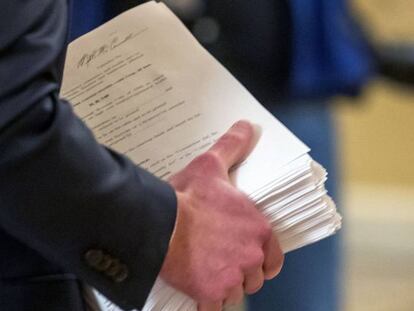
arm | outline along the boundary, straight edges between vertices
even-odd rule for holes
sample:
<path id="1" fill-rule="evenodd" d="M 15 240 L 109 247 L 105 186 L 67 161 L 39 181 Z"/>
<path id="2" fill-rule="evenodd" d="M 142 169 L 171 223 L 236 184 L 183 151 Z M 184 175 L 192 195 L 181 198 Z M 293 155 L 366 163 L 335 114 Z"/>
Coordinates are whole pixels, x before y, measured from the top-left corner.
<path id="1" fill-rule="evenodd" d="M 141 308 L 161 267 L 175 222 L 176 204 L 175 194 L 172 188 L 136 166 L 126 158 L 99 145 L 85 126 L 73 113 L 69 105 L 58 98 L 61 58 L 65 43 L 67 17 L 66 1 L 44 0 L 18 1 L 7 0 L 0 3 L 1 26 L 0 45 L 0 225 L 6 231 L 96 288 L 124 308 Z M 94 266 L 90 250 L 97 250 L 111 256 L 116 267 L 111 275 Z M 101 260 L 102 266 L 107 263 Z"/>
<path id="2" fill-rule="evenodd" d="M 232 303 L 241 299 L 243 292 L 252 293 L 260 288 L 264 279 L 274 277 L 280 269 L 283 257 L 268 223 L 247 198 L 230 184 L 228 170 L 245 157 L 252 142 L 253 130 L 250 124 L 242 122 L 233 127 L 209 152 L 197 158 L 170 181 L 177 194 L 179 211 L 174 236 L 168 245 L 175 222 L 176 197 L 173 189 L 146 172 L 137 168 L 126 158 L 97 144 L 90 132 L 73 114 L 69 105 L 57 99 L 59 80 L 58 59 L 64 42 L 62 38 L 65 28 L 64 2 L 33 0 L 24 3 L 39 3 L 37 10 L 13 10 L 14 6 L 10 0 L 0 6 L 1 11 L 12 26 L 17 29 L 22 21 L 28 23 L 21 34 L 0 41 L 4 48 L 0 68 L 7 68 L 1 76 L 4 87 L 0 94 L 0 108 L 6 112 L 0 116 L 0 174 L 3 184 L 0 190 L 0 227 L 98 289 L 122 308 L 141 308 L 163 261 L 168 246 L 169 250 L 161 274 L 164 279 L 200 302 L 200 310 L 219 310 L 223 302 Z M 32 11 L 39 12 L 39 7 L 43 8 L 42 14 L 33 16 Z"/>

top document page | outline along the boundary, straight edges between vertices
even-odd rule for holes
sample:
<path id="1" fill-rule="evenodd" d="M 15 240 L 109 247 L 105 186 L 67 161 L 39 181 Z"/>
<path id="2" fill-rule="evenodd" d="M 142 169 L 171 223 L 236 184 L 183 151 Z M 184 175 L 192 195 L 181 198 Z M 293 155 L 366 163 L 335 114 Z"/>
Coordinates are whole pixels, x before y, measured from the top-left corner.
<path id="1" fill-rule="evenodd" d="M 259 104 L 255 98 L 216 60 L 203 48 L 175 15 L 164 4 L 151 1 L 129 10 L 73 42 L 69 45 L 66 59 L 61 96 L 71 102 L 77 115 L 86 123 L 100 143 L 128 156 L 137 164 L 161 178 L 166 179 L 189 163 L 193 158 L 205 151 L 236 121 L 246 119 L 261 127 L 261 136 L 250 155 L 232 174 L 233 181 L 238 188 L 249 195 L 275 180 L 281 172 L 286 170 L 291 162 L 307 153 L 310 149 L 305 145 Z"/>

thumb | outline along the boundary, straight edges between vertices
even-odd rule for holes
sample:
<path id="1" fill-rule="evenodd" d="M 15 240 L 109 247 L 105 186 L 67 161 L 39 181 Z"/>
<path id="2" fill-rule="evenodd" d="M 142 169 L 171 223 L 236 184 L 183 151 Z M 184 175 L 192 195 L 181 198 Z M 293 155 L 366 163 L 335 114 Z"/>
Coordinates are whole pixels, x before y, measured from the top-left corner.
<path id="1" fill-rule="evenodd" d="M 233 166 L 239 163 L 245 159 L 251 150 L 253 146 L 255 135 L 255 131 L 253 126 L 250 122 L 243 120 L 237 122 L 222 136 L 218 140 L 210 149 L 209 151 L 216 154 L 227 170 L 228 170 Z"/>

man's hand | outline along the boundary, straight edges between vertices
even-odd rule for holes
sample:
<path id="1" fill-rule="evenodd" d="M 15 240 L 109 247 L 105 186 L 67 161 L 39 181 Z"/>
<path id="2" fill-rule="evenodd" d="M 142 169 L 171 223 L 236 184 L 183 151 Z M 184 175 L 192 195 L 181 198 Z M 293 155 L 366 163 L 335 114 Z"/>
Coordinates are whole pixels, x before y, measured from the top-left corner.
<path id="1" fill-rule="evenodd" d="M 178 201 L 178 212 L 175 230 L 161 272 L 161 277 L 173 286 L 199 302 L 199 310 L 217 311 L 225 304 L 235 304 L 242 300 L 244 292 L 252 294 L 261 288 L 265 279 L 273 278 L 280 272 L 284 257 L 268 222 L 247 197 L 230 184 L 228 172 L 230 168 L 244 159 L 252 147 L 254 132 L 252 125 L 245 121 L 239 121 L 224 135 L 216 143 L 210 150 L 196 158 L 184 169 L 171 178 L 170 183 L 176 190 Z"/>

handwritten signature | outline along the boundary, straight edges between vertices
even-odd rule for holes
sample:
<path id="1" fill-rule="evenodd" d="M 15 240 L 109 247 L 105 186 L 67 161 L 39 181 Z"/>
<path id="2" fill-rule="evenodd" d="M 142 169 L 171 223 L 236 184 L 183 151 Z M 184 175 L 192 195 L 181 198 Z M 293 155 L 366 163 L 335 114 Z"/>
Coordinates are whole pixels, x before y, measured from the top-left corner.
<path id="1" fill-rule="evenodd" d="M 79 61 L 77 63 L 77 69 L 85 66 L 89 66 L 90 63 L 95 60 L 101 56 L 106 54 L 111 51 L 130 41 L 142 33 L 149 29 L 145 28 L 139 31 L 129 33 L 123 37 L 115 36 L 107 43 L 101 45 L 97 48 L 91 51 L 93 52 L 83 54 Z"/>

